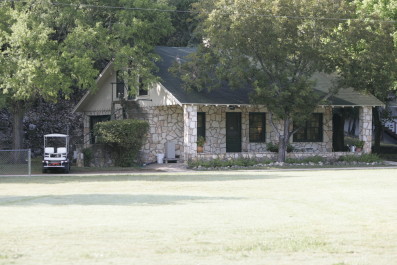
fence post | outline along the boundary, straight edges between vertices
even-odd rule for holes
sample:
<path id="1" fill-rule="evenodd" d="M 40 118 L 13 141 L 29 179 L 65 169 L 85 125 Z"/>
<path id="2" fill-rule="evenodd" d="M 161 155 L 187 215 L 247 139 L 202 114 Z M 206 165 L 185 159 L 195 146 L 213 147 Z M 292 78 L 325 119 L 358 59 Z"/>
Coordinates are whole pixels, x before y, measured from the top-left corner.
<path id="1" fill-rule="evenodd" d="M 31 176 L 31 149 L 28 149 L 28 172 L 30 178 Z"/>

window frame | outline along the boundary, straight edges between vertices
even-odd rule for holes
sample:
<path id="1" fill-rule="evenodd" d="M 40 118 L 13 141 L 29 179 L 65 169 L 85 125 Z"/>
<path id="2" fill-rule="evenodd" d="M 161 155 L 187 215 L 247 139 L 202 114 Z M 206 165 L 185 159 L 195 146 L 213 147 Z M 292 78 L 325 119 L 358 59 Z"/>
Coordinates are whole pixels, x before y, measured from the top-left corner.
<path id="1" fill-rule="evenodd" d="M 250 143 L 265 143 L 266 141 L 266 112 L 249 112 L 249 123 L 248 128 L 249 126 L 249 132 L 248 134 Z M 252 126 L 255 124 L 252 124 L 254 117 L 258 117 L 259 115 L 260 119 L 260 122 L 263 129 L 261 133 L 259 133 L 252 131 L 255 129 L 257 130 L 261 127 L 255 126 L 256 127 Z M 260 137 L 256 138 L 258 139 L 253 139 L 253 135 L 255 134 Z"/>
<path id="2" fill-rule="evenodd" d="M 312 115 L 310 119 L 305 122 L 305 125 L 300 128 L 294 133 L 293 138 L 293 142 L 323 142 L 323 132 L 324 128 L 323 123 L 323 113 L 312 113 Z M 310 131 L 314 129 L 315 131 L 317 128 L 318 132 L 316 136 L 317 137 L 309 138 Z M 317 127 L 310 126 L 310 122 L 314 122 L 314 119 L 317 119 L 318 125 Z M 298 139 L 299 134 L 303 135 L 302 139 Z M 296 126 L 295 122 L 293 125 L 295 131 Z M 304 130 L 303 134 L 302 132 L 298 133 L 300 130 Z"/>
<path id="3" fill-rule="evenodd" d="M 203 136 L 205 140 L 206 138 L 206 113 L 204 112 L 197 112 L 197 138 L 199 138 L 201 136 Z M 199 116 L 201 116 L 202 126 L 199 127 Z"/>

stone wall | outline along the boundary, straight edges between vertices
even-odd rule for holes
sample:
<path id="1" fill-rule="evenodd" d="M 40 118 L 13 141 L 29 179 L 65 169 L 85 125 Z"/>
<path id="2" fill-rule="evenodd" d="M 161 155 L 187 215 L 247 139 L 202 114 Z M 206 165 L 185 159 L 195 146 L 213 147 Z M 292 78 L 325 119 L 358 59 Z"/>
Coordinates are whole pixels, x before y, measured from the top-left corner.
<path id="1" fill-rule="evenodd" d="M 165 146 L 166 142 L 175 142 L 176 156 L 183 156 L 184 144 L 183 138 L 184 136 L 183 108 L 179 106 L 168 106 L 166 107 L 161 106 L 157 107 L 145 107 L 144 110 L 147 114 L 147 120 L 150 126 L 148 135 L 142 151 L 142 160 L 147 163 L 156 161 L 157 154 L 165 154 Z"/>
<path id="2" fill-rule="evenodd" d="M 282 132 L 282 123 L 275 121 L 273 122 L 274 126 L 270 123 L 270 116 L 265 107 L 242 106 L 231 110 L 226 106 L 204 106 L 188 105 L 180 106 L 176 105 L 174 106 L 151 106 L 143 107 L 140 111 L 140 115 L 144 114 L 145 119 L 149 122 L 150 127 L 146 142 L 141 153 L 142 160 L 146 163 L 157 161 L 157 154 L 165 154 L 165 144 L 168 142 L 175 142 L 176 154 L 183 160 L 198 158 L 209 158 L 214 156 L 229 157 L 254 156 L 267 157 L 271 158 L 276 154 L 267 152 L 266 147 L 267 143 L 271 142 L 275 143 L 278 142 L 278 135 L 274 128 L 275 127 Z M 294 143 L 291 136 L 291 144 L 296 148 L 301 151 L 300 153 L 315 155 L 327 152 L 332 152 L 332 107 L 320 107 L 314 112 L 319 113 L 323 113 L 323 142 L 316 142 Z M 226 153 L 226 112 L 241 112 L 242 116 L 242 153 Z M 249 142 L 249 112 L 266 112 L 266 142 L 262 143 L 253 143 Z M 204 153 L 197 153 L 197 112 L 206 112 L 206 142 L 204 146 Z M 88 116 L 85 120 L 85 129 L 90 126 Z M 128 118 L 134 118 L 132 114 Z M 298 153 L 293 154 L 295 157 Z"/>
<path id="3" fill-rule="evenodd" d="M 226 112 L 242 112 L 242 152 L 265 152 L 267 143 L 271 142 L 275 143 L 278 142 L 278 134 L 274 128 L 275 126 L 281 133 L 283 130 L 283 126 L 281 122 L 274 120 L 272 125 L 270 121 L 270 115 L 265 107 L 254 107 L 242 106 L 231 111 L 227 106 L 199 106 L 197 111 L 206 113 L 206 142 L 204 146 L 204 153 L 221 154 L 226 153 Z M 320 107 L 315 110 L 316 113 L 323 113 L 323 142 L 304 142 L 294 143 L 291 136 L 291 144 L 298 149 L 304 151 L 309 151 L 318 153 L 323 152 L 332 152 L 332 107 Z M 249 142 L 249 112 L 266 112 L 266 142 L 262 143 L 257 143 Z"/>

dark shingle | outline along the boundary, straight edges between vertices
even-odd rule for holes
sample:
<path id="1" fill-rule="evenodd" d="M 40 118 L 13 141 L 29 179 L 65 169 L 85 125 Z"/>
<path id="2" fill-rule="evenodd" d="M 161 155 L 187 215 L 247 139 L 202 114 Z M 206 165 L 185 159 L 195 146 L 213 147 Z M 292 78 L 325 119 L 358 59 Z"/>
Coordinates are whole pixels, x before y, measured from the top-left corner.
<path id="1" fill-rule="evenodd" d="M 185 56 L 195 51 L 195 48 L 161 47 L 156 47 L 155 52 L 162 58 L 157 64 L 159 70 L 158 74 L 164 87 L 172 93 L 178 100 L 181 104 L 228 104 L 232 105 L 237 104 L 250 104 L 249 99 L 249 93 L 253 92 L 250 88 L 231 89 L 226 86 L 221 88 L 210 91 L 203 91 L 199 92 L 190 90 L 189 91 L 185 90 L 180 79 L 168 71 L 168 70 L 179 57 L 183 64 Z M 360 93 L 350 88 L 348 89 L 341 89 L 338 94 L 329 98 L 326 105 L 341 106 L 380 106 L 385 105 L 375 97 L 371 95 Z M 334 76 L 320 73 L 314 75 L 313 79 L 316 80 L 316 90 L 320 93 L 327 93 L 329 87 L 332 86 L 332 81 L 335 77 Z"/>

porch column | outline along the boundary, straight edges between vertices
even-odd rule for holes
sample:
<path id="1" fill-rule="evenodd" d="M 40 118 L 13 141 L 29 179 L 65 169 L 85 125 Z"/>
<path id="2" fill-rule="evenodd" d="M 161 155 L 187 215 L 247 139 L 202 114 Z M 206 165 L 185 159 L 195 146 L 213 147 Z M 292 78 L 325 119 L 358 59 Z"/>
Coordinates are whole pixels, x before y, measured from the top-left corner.
<path id="1" fill-rule="evenodd" d="M 322 148 L 322 152 L 332 152 L 333 148 L 333 114 L 332 107 L 328 106 L 326 106 L 324 111 L 323 122 L 323 141 L 325 145 Z"/>
<path id="2" fill-rule="evenodd" d="M 372 107 L 368 106 L 364 106 L 359 109 L 359 139 L 365 142 L 363 149 L 364 154 L 365 153 L 371 153 L 372 141 Z"/>
<path id="3" fill-rule="evenodd" d="M 84 113 L 83 120 L 83 140 L 84 148 L 89 147 L 90 143 L 91 145 L 90 136 L 91 138 L 90 129 L 90 116 Z"/>
<path id="4" fill-rule="evenodd" d="M 183 105 L 184 125 L 184 160 L 186 161 L 190 159 L 195 158 L 197 155 L 197 110 L 198 110 L 197 106 L 187 105 Z"/>

